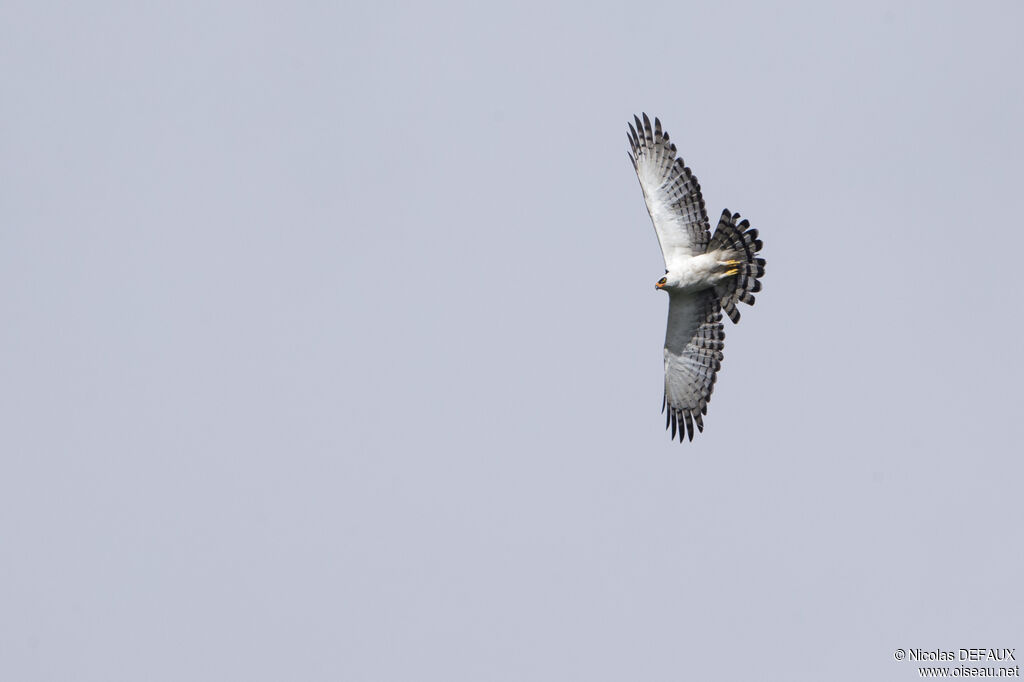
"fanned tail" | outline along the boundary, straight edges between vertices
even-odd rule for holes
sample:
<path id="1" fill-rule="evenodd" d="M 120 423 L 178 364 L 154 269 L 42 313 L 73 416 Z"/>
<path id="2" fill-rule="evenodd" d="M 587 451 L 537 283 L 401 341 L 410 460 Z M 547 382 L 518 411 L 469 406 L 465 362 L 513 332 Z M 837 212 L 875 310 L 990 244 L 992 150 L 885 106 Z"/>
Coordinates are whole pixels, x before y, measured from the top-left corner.
<path id="1" fill-rule="evenodd" d="M 755 300 L 754 293 L 761 290 L 760 278 L 765 274 L 765 260 L 756 256 L 763 246 L 756 229 L 752 228 L 746 219 L 740 220 L 740 213 L 733 214 L 727 208 L 723 213 L 707 249 L 708 253 L 718 250 L 729 253 L 729 257 L 738 261 L 735 275 L 726 279 L 716 286 L 716 292 L 720 299 L 722 308 L 734 324 L 739 322 L 740 313 L 736 306 L 739 301 L 753 306 Z"/>

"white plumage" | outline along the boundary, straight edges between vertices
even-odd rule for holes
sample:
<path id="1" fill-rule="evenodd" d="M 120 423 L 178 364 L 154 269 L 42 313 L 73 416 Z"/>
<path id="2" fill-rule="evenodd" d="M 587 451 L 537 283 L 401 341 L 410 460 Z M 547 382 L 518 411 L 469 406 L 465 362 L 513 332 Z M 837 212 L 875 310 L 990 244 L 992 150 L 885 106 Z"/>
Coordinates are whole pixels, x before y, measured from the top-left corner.
<path id="1" fill-rule="evenodd" d="M 740 318 L 737 302 L 754 303 L 753 293 L 760 290 L 765 261 L 755 255 L 763 247 L 756 229 L 749 229 L 749 223 L 727 209 L 723 212 L 713 237 L 697 179 L 676 154 L 676 148 L 656 117 L 653 128 L 647 114 L 629 128 L 630 158 L 636 171 L 663 254 L 666 274 L 655 286 L 669 292 L 670 300 L 665 346 L 665 396 L 663 406 L 673 436 L 693 438 L 694 430 L 703 431 L 703 420 L 723 356 L 724 336 L 722 317 L 723 308 L 735 324 Z"/>

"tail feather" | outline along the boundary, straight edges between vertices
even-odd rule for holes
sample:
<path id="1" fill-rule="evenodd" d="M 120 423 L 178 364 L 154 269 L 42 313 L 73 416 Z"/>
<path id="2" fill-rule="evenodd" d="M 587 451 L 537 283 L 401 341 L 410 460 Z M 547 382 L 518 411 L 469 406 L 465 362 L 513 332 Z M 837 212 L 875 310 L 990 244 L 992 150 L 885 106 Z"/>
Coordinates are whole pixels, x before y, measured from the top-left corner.
<path id="1" fill-rule="evenodd" d="M 740 301 L 752 306 L 755 302 L 754 293 L 761 290 L 761 283 L 758 279 L 765 274 L 765 260 L 756 256 L 763 246 L 763 242 L 759 238 L 757 229 L 751 228 L 748 219 L 740 220 L 740 215 L 731 213 L 727 208 L 723 213 L 708 246 L 708 252 L 718 250 L 730 252 L 734 259 L 740 261 L 736 275 L 727 279 L 717 286 L 716 293 L 720 296 L 721 306 L 734 324 L 740 320 L 740 313 L 736 306 Z"/>

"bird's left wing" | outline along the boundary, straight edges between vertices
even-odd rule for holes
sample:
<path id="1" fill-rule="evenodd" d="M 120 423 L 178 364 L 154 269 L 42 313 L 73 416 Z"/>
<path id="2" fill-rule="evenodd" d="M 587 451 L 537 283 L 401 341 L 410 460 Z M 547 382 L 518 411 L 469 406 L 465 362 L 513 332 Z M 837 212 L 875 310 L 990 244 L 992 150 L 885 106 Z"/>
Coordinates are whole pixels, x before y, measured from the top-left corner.
<path id="1" fill-rule="evenodd" d="M 723 357 L 724 333 L 720 301 L 712 289 L 693 293 L 671 293 L 664 352 L 665 372 L 665 394 L 663 411 L 667 409 L 666 428 L 671 425 L 673 439 L 678 431 L 680 443 L 686 435 L 692 441 L 695 425 L 698 431 L 703 431 L 703 419 Z"/>
<path id="2" fill-rule="evenodd" d="M 708 217 L 698 180 L 680 158 L 676 158 L 676 146 L 670 142 L 668 132 L 663 132 L 659 118 L 655 118 L 653 129 L 648 115 L 643 114 L 643 121 L 634 115 L 636 126 L 631 125 L 627 135 L 631 148 L 630 157 L 641 185 L 648 210 L 658 237 L 667 269 L 672 262 L 681 257 L 689 257 L 705 253 L 710 238 Z"/>

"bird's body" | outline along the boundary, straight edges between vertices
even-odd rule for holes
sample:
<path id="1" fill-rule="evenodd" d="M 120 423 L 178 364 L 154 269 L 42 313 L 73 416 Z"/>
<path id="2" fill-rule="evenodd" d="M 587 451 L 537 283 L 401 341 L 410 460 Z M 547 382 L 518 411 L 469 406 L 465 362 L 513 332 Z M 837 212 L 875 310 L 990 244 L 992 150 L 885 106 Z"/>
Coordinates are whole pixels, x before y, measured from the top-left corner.
<path id="1" fill-rule="evenodd" d="M 729 252 L 721 251 L 693 256 L 682 256 L 675 261 L 666 273 L 666 284 L 659 287 L 671 292 L 686 293 L 692 293 L 712 287 L 730 275 L 726 274 L 733 268 L 729 265 L 729 260 L 734 260 Z"/>
<path id="2" fill-rule="evenodd" d="M 630 159 L 636 171 L 665 260 L 665 275 L 655 286 L 669 293 L 670 303 L 665 344 L 665 397 L 663 406 L 667 409 L 667 428 L 671 426 L 673 436 L 693 438 L 694 428 L 703 432 L 703 420 L 723 357 L 724 331 L 721 320 L 723 309 L 735 324 L 740 319 L 737 302 L 754 303 L 753 293 L 761 289 L 759 278 L 764 274 L 765 260 L 756 256 L 762 246 L 757 230 L 749 229 L 749 223 L 726 209 L 712 235 L 699 183 L 682 161 L 657 117 L 653 126 L 645 113 L 642 121 L 636 117 L 627 137 L 631 147 Z"/>

